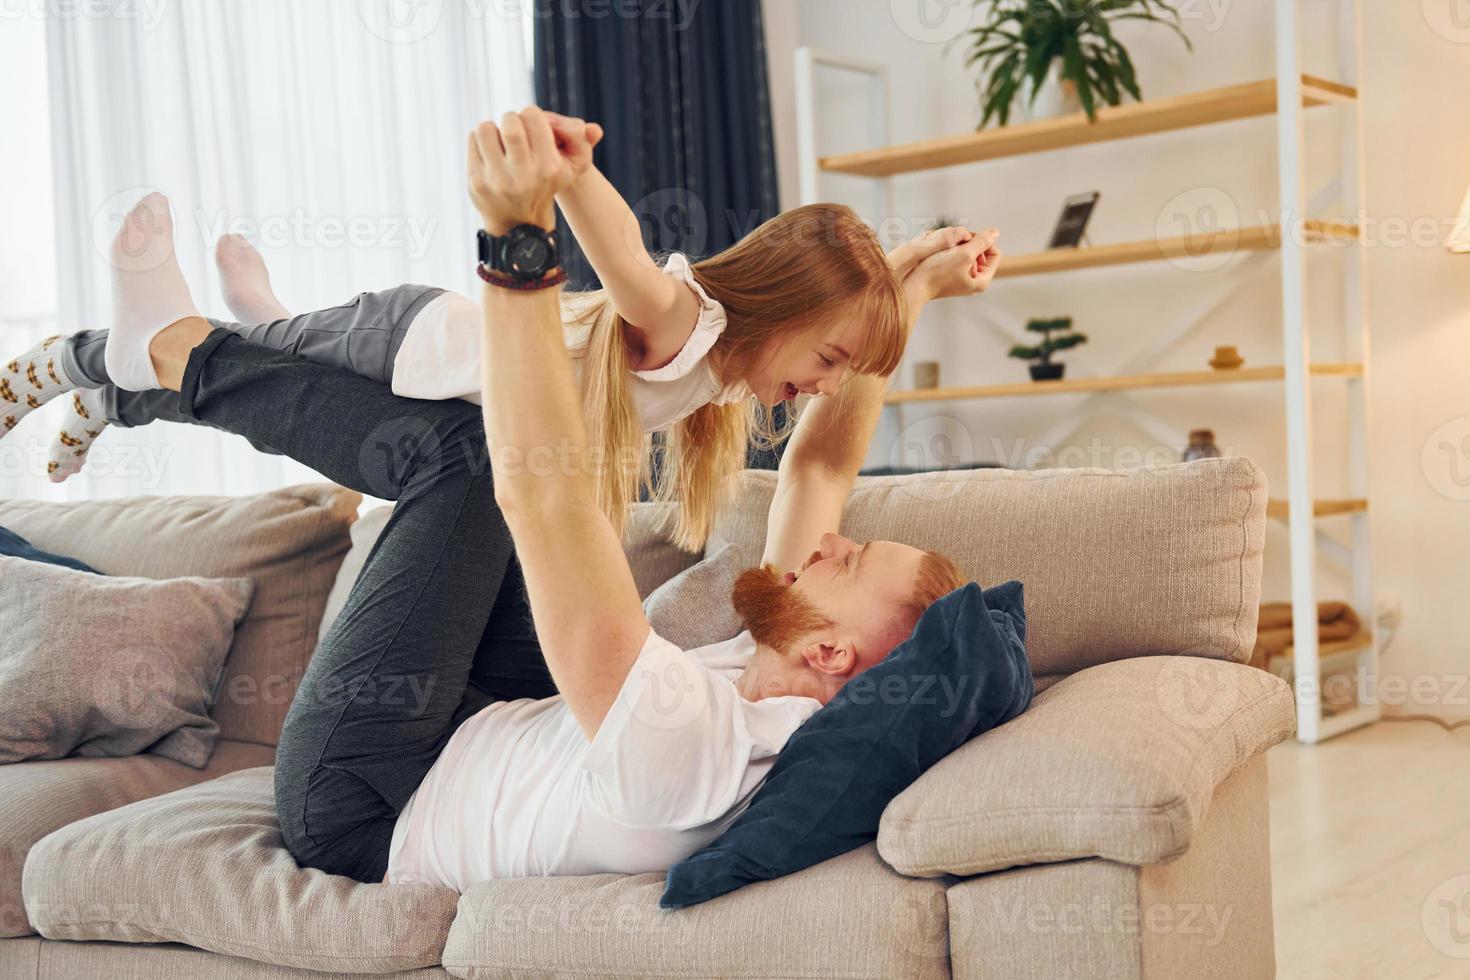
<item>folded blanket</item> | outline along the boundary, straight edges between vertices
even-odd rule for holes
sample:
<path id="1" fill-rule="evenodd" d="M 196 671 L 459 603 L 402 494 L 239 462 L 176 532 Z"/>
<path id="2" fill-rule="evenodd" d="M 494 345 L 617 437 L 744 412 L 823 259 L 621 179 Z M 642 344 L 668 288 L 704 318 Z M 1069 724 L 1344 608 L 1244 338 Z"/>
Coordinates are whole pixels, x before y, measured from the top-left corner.
<path id="1" fill-rule="evenodd" d="M 1292 642 L 1292 608 L 1289 602 L 1262 603 L 1259 613 L 1257 639 L 1249 663 L 1265 668 L 1270 658 L 1288 655 L 1285 650 Z M 1361 630 L 1361 621 L 1355 610 L 1347 602 L 1337 601 L 1318 602 L 1318 629 L 1319 643 L 1350 639 Z"/>

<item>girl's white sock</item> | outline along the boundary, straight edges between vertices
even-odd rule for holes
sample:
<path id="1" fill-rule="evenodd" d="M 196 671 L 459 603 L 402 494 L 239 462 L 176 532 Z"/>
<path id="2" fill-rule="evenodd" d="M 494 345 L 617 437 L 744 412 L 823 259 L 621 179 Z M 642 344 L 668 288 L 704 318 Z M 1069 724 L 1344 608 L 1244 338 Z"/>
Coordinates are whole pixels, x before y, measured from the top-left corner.
<path id="1" fill-rule="evenodd" d="M 32 349 L 7 362 L 0 365 L 0 438 L 16 427 L 25 416 L 58 396 L 77 387 L 65 372 L 61 351 L 64 338 L 53 335 Z"/>
<path id="2" fill-rule="evenodd" d="M 109 424 L 104 414 L 103 389 L 84 388 L 73 391 L 62 427 L 52 442 L 48 456 L 47 472 L 52 483 L 60 483 L 81 470 L 85 464 L 87 455 L 95 441 Z"/>
<path id="3" fill-rule="evenodd" d="M 150 341 L 162 330 L 181 319 L 199 315 L 174 254 L 174 230 L 168 202 L 162 194 L 149 193 L 125 217 L 111 249 L 113 309 L 114 318 L 105 349 L 105 362 L 110 381 L 119 388 L 132 391 L 156 389 L 160 387 L 150 356 Z"/>
<path id="4" fill-rule="evenodd" d="M 291 314 L 275 295 L 272 289 L 268 270 L 261 255 L 241 234 L 226 234 L 219 239 L 216 246 L 216 264 L 220 274 L 221 287 L 227 307 L 240 322 L 247 324 L 267 323 L 289 318 Z"/>

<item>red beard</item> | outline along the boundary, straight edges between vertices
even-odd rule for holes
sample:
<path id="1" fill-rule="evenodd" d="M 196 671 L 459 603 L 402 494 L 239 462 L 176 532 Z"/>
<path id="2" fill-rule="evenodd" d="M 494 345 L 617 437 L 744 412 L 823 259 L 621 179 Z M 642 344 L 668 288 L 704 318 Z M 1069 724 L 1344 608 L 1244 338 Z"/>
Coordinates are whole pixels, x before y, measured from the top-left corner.
<path id="1" fill-rule="evenodd" d="M 732 594 L 733 607 L 757 643 L 786 654 L 797 642 L 815 631 L 829 628 L 834 624 L 804 596 L 785 583 L 781 574 L 771 565 L 744 571 L 736 581 Z"/>

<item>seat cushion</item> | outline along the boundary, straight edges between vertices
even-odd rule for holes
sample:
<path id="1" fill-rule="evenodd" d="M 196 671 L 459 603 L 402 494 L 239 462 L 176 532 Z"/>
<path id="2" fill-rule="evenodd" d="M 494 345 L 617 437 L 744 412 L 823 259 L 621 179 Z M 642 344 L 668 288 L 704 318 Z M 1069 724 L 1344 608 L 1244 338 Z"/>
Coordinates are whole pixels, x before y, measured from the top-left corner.
<path id="1" fill-rule="evenodd" d="M 448 972 L 463 978 L 540 978 L 570 976 L 606 978 L 777 978 L 840 977 L 856 980 L 899 977 L 926 980 L 949 977 L 947 913 L 942 882 L 905 878 L 883 865 L 871 844 L 782 879 L 758 883 L 692 908 L 671 912 L 658 909 L 662 874 L 513 879 L 485 882 L 464 893 L 442 960 Z"/>
<path id="2" fill-rule="evenodd" d="M 362 497 L 357 493 L 327 484 L 294 487 L 248 498 L 209 497 L 135 498 L 67 503 L 0 501 L 0 524 L 23 536 L 36 547 L 79 559 L 104 574 L 166 579 L 189 576 L 252 579 L 256 589 L 251 608 L 235 633 L 213 714 L 224 738 L 275 745 L 292 697 L 315 645 L 322 610 L 349 542 L 349 530 Z"/>
<path id="3" fill-rule="evenodd" d="M 1290 686 L 1272 674 L 1248 666 L 1199 658 L 1170 656 L 1137 658 L 1097 666 L 1067 677 L 1036 697 L 1030 709 L 1014 721 L 981 736 L 938 763 L 887 807 L 880 824 L 879 852 L 897 871 L 915 876 L 970 875 L 1025 865 L 1097 857 L 1137 866 L 1168 862 L 1186 853 L 1208 809 L 1216 786 L 1294 730 L 1295 710 Z"/>
<path id="4" fill-rule="evenodd" d="M 1236 457 L 1117 471 L 1096 469 L 976 470 L 859 478 L 845 508 L 841 532 L 854 540 L 889 539 L 948 554 L 970 579 L 983 583 L 1019 580 L 1024 583 L 1030 627 L 1026 644 L 1039 687 L 1047 677 L 1130 656 L 1182 654 L 1245 662 L 1254 643 L 1265 531 L 1266 479 L 1249 459 Z M 746 471 L 736 500 L 718 515 L 709 553 L 729 541 L 749 554 L 761 554 L 776 473 Z"/>
<path id="5" fill-rule="evenodd" d="M 23 865 L 33 845 L 56 829 L 90 816 L 239 770 L 271 763 L 275 751 L 269 747 L 226 740 L 217 743 L 206 767 L 201 771 L 158 756 L 136 756 L 112 759 L 76 758 L 0 766 L 0 936 L 28 935 L 34 931 L 24 911 L 21 886 Z"/>
<path id="6" fill-rule="evenodd" d="M 298 866 L 283 844 L 273 802 L 273 769 L 262 766 L 67 825 L 33 846 L 23 874 L 26 909 L 38 932 L 50 939 L 146 943 L 178 942 L 214 952 L 290 967 L 340 973 L 383 973 L 439 964 L 458 896 L 449 890 L 427 885 L 366 884 Z"/>

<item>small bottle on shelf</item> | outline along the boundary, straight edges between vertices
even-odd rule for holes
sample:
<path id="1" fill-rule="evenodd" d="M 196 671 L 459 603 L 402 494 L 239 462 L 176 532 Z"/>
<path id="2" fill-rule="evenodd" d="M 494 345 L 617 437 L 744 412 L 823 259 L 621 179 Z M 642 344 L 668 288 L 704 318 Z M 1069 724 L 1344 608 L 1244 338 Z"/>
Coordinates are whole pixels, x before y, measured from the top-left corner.
<path id="1" fill-rule="evenodd" d="M 1182 458 L 1184 462 L 1207 458 L 1217 458 L 1223 455 L 1215 443 L 1214 432 L 1210 429 L 1193 429 L 1189 435 L 1189 444 L 1184 451 Z"/>

